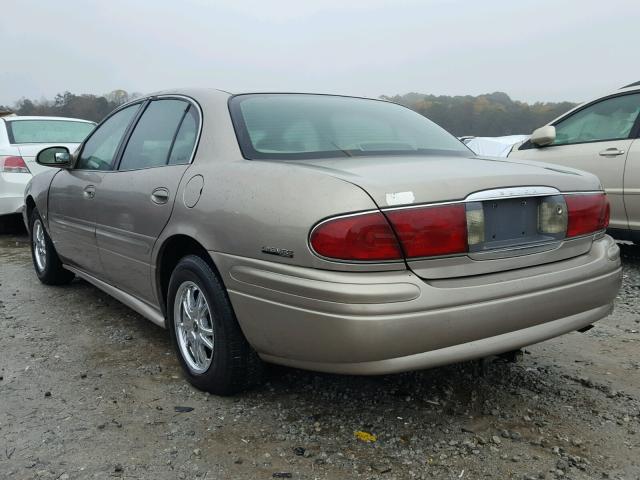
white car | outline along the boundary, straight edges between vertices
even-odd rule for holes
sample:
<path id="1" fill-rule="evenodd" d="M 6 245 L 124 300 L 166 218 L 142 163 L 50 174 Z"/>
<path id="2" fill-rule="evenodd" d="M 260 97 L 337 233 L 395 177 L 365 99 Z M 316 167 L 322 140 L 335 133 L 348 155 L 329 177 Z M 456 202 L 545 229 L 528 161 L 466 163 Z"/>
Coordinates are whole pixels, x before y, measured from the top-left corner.
<path id="1" fill-rule="evenodd" d="M 64 146 L 73 152 L 95 126 L 95 122 L 72 118 L 36 116 L 9 116 L 0 118 L 0 228 L 7 220 L 7 216 L 21 212 L 24 202 L 24 191 L 27 184 L 33 175 L 48 168 L 38 165 L 35 161 L 35 156 L 39 151 L 48 146 Z"/>

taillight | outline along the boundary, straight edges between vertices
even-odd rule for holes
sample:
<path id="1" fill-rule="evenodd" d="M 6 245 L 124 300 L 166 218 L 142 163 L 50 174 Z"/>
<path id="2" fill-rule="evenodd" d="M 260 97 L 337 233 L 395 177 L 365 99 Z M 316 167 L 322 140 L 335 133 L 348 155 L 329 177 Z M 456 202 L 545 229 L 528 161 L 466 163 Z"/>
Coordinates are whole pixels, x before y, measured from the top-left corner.
<path id="1" fill-rule="evenodd" d="M 18 156 L 8 156 L 4 157 L 0 157 L 0 171 L 8 173 L 30 173 L 28 168 L 22 157 Z"/>
<path id="2" fill-rule="evenodd" d="M 605 194 L 576 194 L 574 195 L 566 195 L 565 200 L 567 205 L 568 213 L 567 237 L 573 237 L 593 233 L 607 228 L 609 223 L 610 209 L 609 202 Z"/>
<path id="3" fill-rule="evenodd" d="M 483 205 L 477 202 L 404 208 L 352 215 L 330 219 L 317 225 L 311 232 L 310 243 L 314 252 L 323 257 L 339 260 L 356 261 L 381 261 L 410 259 L 458 254 L 493 248 L 485 240 L 485 218 Z M 549 196 L 539 200 L 537 208 L 537 234 L 524 239 L 507 239 L 515 244 L 532 243 L 543 240 L 547 241 L 549 236 L 558 240 L 597 232 L 608 228 L 610 207 L 606 194 L 570 194 Z M 488 226 L 495 229 L 495 220 Z M 498 221 L 510 222 L 508 217 Z"/>
<path id="4" fill-rule="evenodd" d="M 467 237 L 467 221 L 465 204 L 452 204 L 450 205 L 432 206 L 394 210 L 385 212 L 399 239 L 407 258 L 414 258 L 461 253 L 467 252 L 468 248 Z"/>
<path id="5" fill-rule="evenodd" d="M 318 255 L 334 259 L 360 261 L 402 260 L 403 256 L 391 227 L 383 214 L 379 212 L 375 212 L 336 218 L 321 223 L 314 228 L 310 237 L 310 245 Z"/>

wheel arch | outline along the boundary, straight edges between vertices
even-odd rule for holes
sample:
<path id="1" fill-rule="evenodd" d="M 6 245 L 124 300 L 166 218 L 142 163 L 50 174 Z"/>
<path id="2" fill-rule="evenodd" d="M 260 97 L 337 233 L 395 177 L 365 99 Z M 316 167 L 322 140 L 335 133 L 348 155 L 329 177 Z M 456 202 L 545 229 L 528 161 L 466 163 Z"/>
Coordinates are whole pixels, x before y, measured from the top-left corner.
<path id="1" fill-rule="evenodd" d="M 36 207 L 36 203 L 32 195 L 29 194 L 25 199 L 26 218 L 27 222 L 30 218 L 33 211 Z"/>
<path id="2" fill-rule="evenodd" d="M 224 283 L 216 265 L 206 249 L 199 241 L 189 235 L 181 234 L 175 234 L 165 239 L 159 249 L 156 261 L 156 272 L 155 276 L 157 293 L 162 313 L 167 316 L 166 305 L 169 282 L 173 271 L 181 259 L 188 255 L 197 255 L 207 262 L 224 286 Z"/>

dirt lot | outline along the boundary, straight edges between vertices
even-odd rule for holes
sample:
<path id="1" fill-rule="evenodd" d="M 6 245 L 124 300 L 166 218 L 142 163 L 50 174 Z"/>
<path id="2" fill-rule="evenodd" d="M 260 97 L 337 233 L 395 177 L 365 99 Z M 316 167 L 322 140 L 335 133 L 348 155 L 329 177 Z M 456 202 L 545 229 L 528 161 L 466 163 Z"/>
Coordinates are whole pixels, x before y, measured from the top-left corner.
<path id="1" fill-rule="evenodd" d="M 194 390 L 184 381 L 165 332 L 83 281 L 61 288 L 41 286 L 34 275 L 25 236 L 4 235 L 0 237 L 0 478 L 22 479 L 129 478 L 149 479 L 180 478 L 233 479 L 237 478 L 348 479 L 352 478 L 551 479 L 640 478 L 640 251 L 627 248 L 624 255 L 625 280 L 613 314 L 587 333 L 574 333 L 527 349 L 520 363 L 476 362 L 409 374 L 370 378 L 325 375 L 273 367 L 266 386 L 234 398 L 219 398 Z"/>

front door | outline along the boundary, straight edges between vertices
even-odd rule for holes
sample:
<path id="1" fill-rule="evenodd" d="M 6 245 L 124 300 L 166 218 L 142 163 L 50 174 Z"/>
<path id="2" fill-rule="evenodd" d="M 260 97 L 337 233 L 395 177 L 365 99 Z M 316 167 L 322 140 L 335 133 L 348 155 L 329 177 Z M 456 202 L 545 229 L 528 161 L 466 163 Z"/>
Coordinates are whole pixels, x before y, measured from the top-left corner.
<path id="1" fill-rule="evenodd" d="M 101 194 L 101 188 L 105 173 L 112 170 L 115 155 L 127 129 L 140 105 L 132 105 L 114 113 L 95 130 L 83 145 L 73 169 L 63 169 L 54 176 L 50 187 L 48 209 L 50 235 L 54 242 L 57 251 L 64 262 L 77 267 L 93 275 L 100 276 L 102 268 L 98 253 L 95 232 L 96 204 Z"/>
<path id="2" fill-rule="evenodd" d="M 98 247 L 107 282 L 153 304 L 156 300 L 152 289 L 151 274 L 151 252 L 156 241 L 169 219 L 180 181 L 190 162 L 194 149 L 199 119 L 195 106 L 184 99 L 159 97 L 149 103 L 127 141 L 117 168 L 104 176 L 101 187 L 101 195 L 97 202 L 96 234 Z"/>
<path id="3" fill-rule="evenodd" d="M 101 269 L 97 249 L 95 234 L 95 213 L 94 202 L 96 189 L 101 183 L 104 172 L 87 170 L 62 170 L 55 175 L 49 190 L 48 217 L 50 234 L 56 249 L 63 262 L 78 267 L 94 275 L 99 273 Z"/>

